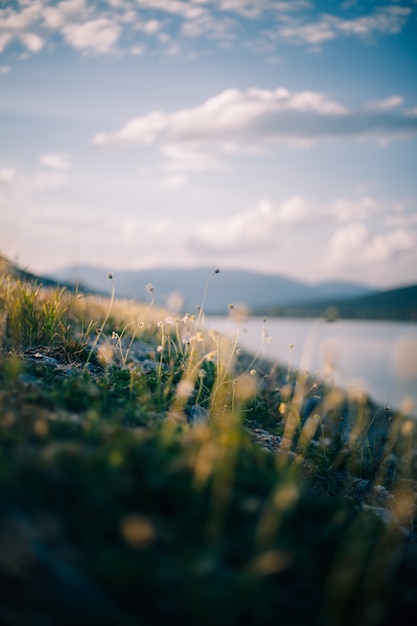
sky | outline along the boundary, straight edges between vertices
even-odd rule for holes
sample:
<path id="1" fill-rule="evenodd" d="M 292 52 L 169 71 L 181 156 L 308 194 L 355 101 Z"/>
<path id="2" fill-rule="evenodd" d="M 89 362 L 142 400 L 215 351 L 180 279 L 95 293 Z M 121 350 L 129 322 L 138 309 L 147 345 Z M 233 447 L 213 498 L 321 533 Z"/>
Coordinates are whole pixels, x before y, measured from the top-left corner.
<path id="1" fill-rule="evenodd" d="M 417 0 L 99 0 L 20 0 L 0 2 L 0 252 L 32 271 L 50 274 L 68 265 L 90 264 L 111 271 L 160 267 L 213 267 L 281 274 L 311 283 L 327 280 L 347 280 L 383 288 L 417 283 Z"/>

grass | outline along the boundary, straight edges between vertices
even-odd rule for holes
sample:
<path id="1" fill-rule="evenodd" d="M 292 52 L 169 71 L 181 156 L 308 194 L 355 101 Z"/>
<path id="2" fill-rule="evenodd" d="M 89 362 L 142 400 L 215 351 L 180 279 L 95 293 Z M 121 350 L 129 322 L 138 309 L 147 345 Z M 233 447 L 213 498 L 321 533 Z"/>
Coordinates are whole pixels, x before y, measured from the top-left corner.
<path id="1" fill-rule="evenodd" d="M 204 298 L 215 270 L 204 288 L 202 304 L 196 315 L 175 316 L 154 306 L 153 286 L 149 285 L 149 303 L 137 303 L 96 297 L 47 288 L 3 274 L 0 289 L 1 348 L 0 367 L 0 623 L 8 625 L 163 625 L 174 619 L 185 625 L 334 625 L 383 626 L 412 623 L 417 616 L 416 465 L 416 421 L 375 405 L 367 398 L 351 397 L 285 365 L 271 364 L 239 351 L 237 343 L 204 328 Z"/>

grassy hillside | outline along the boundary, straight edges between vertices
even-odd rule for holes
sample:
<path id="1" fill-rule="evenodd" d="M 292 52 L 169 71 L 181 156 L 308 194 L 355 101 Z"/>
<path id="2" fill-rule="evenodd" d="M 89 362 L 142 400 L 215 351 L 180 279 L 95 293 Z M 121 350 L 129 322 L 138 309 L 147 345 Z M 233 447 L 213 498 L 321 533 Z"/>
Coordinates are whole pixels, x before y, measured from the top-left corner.
<path id="1" fill-rule="evenodd" d="M 204 296 L 197 315 L 176 316 L 155 307 L 152 285 L 148 285 L 147 302 L 140 304 L 117 299 L 113 290 L 109 299 L 44 287 L 7 274 L 0 277 L 0 623 L 9 626 L 92 626 L 155 626 L 174 622 L 189 626 L 295 625 L 330 626 L 385 626 L 414 623 L 417 613 L 416 527 L 417 431 L 414 420 L 372 403 L 368 398 L 330 388 L 311 375 L 259 360 L 204 326 Z M 210 289 L 214 271 L 201 288 L 205 295 Z"/>
<path id="2" fill-rule="evenodd" d="M 41 283 L 44 288 L 52 288 L 63 287 L 69 292 L 88 293 L 95 292 L 93 293 L 104 295 L 100 290 L 93 290 L 84 286 L 82 283 L 76 284 L 70 281 L 60 280 L 45 276 L 39 276 L 17 265 L 0 253 L 0 275 L 4 277 L 7 276 L 15 280 L 19 280 L 30 284 Z"/>
<path id="3" fill-rule="evenodd" d="M 270 307 L 256 310 L 258 315 L 265 315 L 295 317 L 317 317 L 324 315 L 349 319 L 393 320 L 404 321 L 417 321 L 417 285 L 413 285 L 389 290 L 365 296 L 343 300 L 329 299 L 314 303 Z"/>

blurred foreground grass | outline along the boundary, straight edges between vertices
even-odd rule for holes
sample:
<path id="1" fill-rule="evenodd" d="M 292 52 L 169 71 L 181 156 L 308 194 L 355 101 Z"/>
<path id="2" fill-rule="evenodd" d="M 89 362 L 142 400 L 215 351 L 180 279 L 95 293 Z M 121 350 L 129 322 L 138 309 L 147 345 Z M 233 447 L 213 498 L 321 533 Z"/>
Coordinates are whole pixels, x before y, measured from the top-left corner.
<path id="1" fill-rule="evenodd" d="M 204 301 L 196 316 L 189 314 L 179 317 L 153 307 L 153 285 L 148 286 L 149 302 L 142 304 L 83 296 L 18 280 L 5 273 L 0 288 L 0 624 L 52 626 L 83 624 L 152 626 L 176 620 L 184 625 L 372 625 L 413 624 L 417 618 L 416 425 L 413 419 L 323 385 L 319 380 L 241 354 L 238 346 L 204 327 Z"/>

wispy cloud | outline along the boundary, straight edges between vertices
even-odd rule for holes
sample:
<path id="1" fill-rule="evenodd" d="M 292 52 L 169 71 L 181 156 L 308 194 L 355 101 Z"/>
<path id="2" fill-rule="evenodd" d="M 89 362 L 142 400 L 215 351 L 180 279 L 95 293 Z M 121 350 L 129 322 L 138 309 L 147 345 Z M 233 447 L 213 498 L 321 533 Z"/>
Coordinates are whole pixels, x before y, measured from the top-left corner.
<path id="1" fill-rule="evenodd" d="M 355 5 L 355 16 L 350 18 L 328 13 L 319 14 L 312 2 L 305 0 L 281 1 L 263 0 L 138 0 L 131 2 L 120 0 L 109 0 L 100 3 L 93 0 L 66 0 L 56 3 L 51 0 L 33 0 L 27 3 L 22 2 L 0 9 L 0 53 L 14 40 L 19 39 L 29 53 L 37 53 L 47 44 L 53 35 L 59 33 L 70 46 L 84 54 L 110 54 L 134 51 L 147 44 L 144 39 L 153 37 L 155 44 L 159 45 L 165 54 L 180 53 L 180 39 L 187 39 L 192 47 L 192 41 L 202 37 L 218 41 L 219 46 L 245 44 L 247 39 L 263 41 L 275 46 L 284 43 L 312 46 L 316 46 L 341 37 L 353 37 L 368 41 L 378 37 L 396 34 L 401 31 L 413 11 L 411 7 L 392 4 L 372 8 L 362 5 L 360 16 Z M 345 4 L 345 10 L 352 8 Z"/>
<path id="2" fill-rule="evenodd" d="M 402 96 L 398 95 L 393 95 L 381 100 L 368 103 L 368 108 L 376 110 L 389 110 L 395 108 L 404 104 L 404 100 Z"/>
<path id="3" fill-rule="evenodd" d="M 175 172 L 186 172 L 223 171 L 225 168 L 224 164 L 214 155 L 210 154 L 208 150 L 199 150 L 192 146 L 180 144 L 169 144 L 162 146 L 161 151 L 164 157 L 168 159 L 166 169 Z"/>
<path id="4" fill-rule="evenodd" d="M 64 174 L 56 172 L 42 172 L 35 175 L 32 180 L 33 190 L 40 192 L 40 191 L 57 189 L 63 186 L 66 182 L 66 177 Z"/>
<path id="5" fill-rule="evenodd" d="M 366 15 L 350 19 L 346 19 L 330 14 L 323 14 L 317 19 L 309 20 L 304 17 L 298 18 L 288 18 L 286 23 L 279 25 L 275 31 L 269 31 L 269 35 L 293 44 L 302 44 L 317 45 L 341 37 L 355 37 L 368 40 L 379 35 L 392 35 L 401 31 L 412 12 L 412 8 L 393 5 L 374 8 L 372 12 Z"/>
<path id="6" fill-rule="evenodd" d="M 188 177 L 183 174 L 172 174 L 161 179 L 161 183 L 163 187 L 170 188 L 174 189 L 184 187 L 188 182 Z"/>
<path id="7" fill-rule="evenodd" d="M 159 111 L 154 111 L 145 116 L 135 118 L 127 123 L 119 130 L 112 133 L 107 133 L 103 132 L 95 135 L 92 141 L 94 145 L 100 146 L 109 145 L 127 145 L 131 144 L 136 145 L 147 145 L 153 143 L 161 132 L 167 128 L 169 121 L 169 115 Z"/>
<path id="8" fill-rule="evenodd" d="M 100 18 L 77 24 L 71 24 L 63 28 L 63 32 L 66 38 L 74 47 L 87 52 L 104 53 L 108 53 L 112 51 L 122 31 L 121 26 L 107 18 Z"/>
<path id="9" fill-rule="evenodd" d="M 136 0 L 139 7 L 148 8 L 148 9 L 157 10 L 174 15 L 180 16 L 187 19 L 194 19 L 199 18 L 207 14 L 206 8 L 204 8 L 203 3 L 189 2 L 185 2 L 181 0 Z"/>
<path id="10" fill-rule="evenodd" d="M 15 170 L 12 168 L 4 168 L 0 169 L 0 185 L 6 185 L 10 184 L 15 174 Z"/>
<path id="11" fill-rule="evenodd" d="M 72 158 L 70 153 L 66 152 L 55 152 L 51 153 L 46 153 L 39 156 L 39 161 L 43 165 L 52 169 L 65 171 L 71 169 L 72 165 Z"/>

